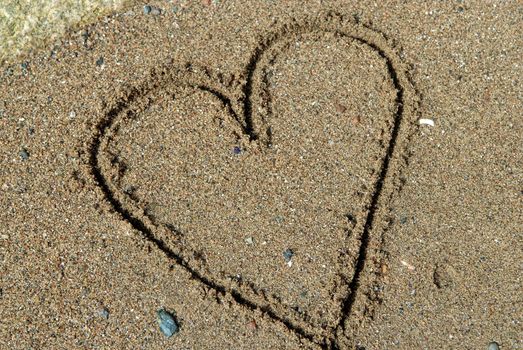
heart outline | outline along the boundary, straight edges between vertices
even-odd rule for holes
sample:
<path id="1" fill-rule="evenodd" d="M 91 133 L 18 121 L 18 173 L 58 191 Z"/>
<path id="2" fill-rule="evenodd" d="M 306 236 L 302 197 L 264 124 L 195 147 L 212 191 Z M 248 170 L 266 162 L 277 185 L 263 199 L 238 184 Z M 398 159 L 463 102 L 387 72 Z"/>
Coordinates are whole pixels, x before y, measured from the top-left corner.
<path id="1" fill-rule="evenodd" d="M 92 174 L 96 182 L 113 208 L 117 212 L 136 229 L 205 285 L 218 291 L 232 296 L 237 302 L 254 310 L 261 310 L 299 335 L 320 344 L 334 344 L 335 332 L 343 328 L 355 302 L 359 283 L 359 277 L 365 266 L 368 242 L 378 204 L 384 201 L 382 192 L 385 182 L 392 182 L 389 175 L 402 120 L 409 119 L 413 121 L 415 116 L 418 102 L 416 93 L 406 72 L 406 68 L 393 48 L 381 34 L 353 20 L 334 13 L 329 13 L 315 18 L 292 22 L 275 31 L 259 43 L 244 71 L 237 77 L 225 77 L 213 74 L 210 70 L 189 64 L 175 68 L 171 65 L 158 69 L 153 69 L 150 78 L 143 85 L 120 92 L 116 103 L 105 107 L 90 148 L 90 165 Z M 289 35 L 294 36 L 315 31 L 333 33 L 358 41 L 368 46 L 385 59 L 390 77 L 397 92 L 395 103 L 397 110 L 395 114 L 389 143 L 379 171 L 380 175 L 373 192 L 361 237 L 361 245 L 353 278 L 347 283 L 348 293 L 341 306 L 341 319 L 336 327 L 326 330 L 319 330 L 310 325 L 301 325 L 280 311 L 270 300 L 264 304 L 258 300 L 254 301 L 237 290 L 207 277 L 182 258 L 183 254 L 172 237 L 173 229 L 160 228 L 138 208 L 127 209 L 119 193 L 115 190 L 110 179 L 105 177 L 103 169 L 107 167 L 107 159 L 103 159 L 103 150 L 118 118 L 124 113 L 133 113 L 132 106 L 137 103 L 146 107 L 148 94 L 169 85 L 185 86 L 210 92 L 220 100 L 245 133 L 253 139 L 266 143 L 270 143 L 270 135 L 257 134 L 256 130 L 263 130 L 265 120 L 253 112 L 252 106 L 263 104 L 258 100 L 252 100 L 260 97 L 254 92 L 264 90 L 261 86 L 263 70 L 269 52 L 275 45 L 288 39 Z M 402 163 L 401 157 L 395 157 L 394 167 L 399 168 Z M 402 138 L 403 143 L 411 137 L 407 131 Z M 385 202 L 390 202 L 393 193 L 387 193 Z M 395 176 L 399 172 L 395 169 Z"/>

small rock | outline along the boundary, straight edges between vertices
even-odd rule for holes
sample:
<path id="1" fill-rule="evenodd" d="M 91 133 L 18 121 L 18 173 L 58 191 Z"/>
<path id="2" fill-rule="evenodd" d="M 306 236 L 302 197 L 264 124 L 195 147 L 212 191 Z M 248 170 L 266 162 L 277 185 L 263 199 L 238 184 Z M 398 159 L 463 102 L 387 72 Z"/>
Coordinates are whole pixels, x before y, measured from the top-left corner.
<path id="1" fill-rule="evenodd" d="M 291 260 L 294 254 L 294 252 L 290 249 L 286 249 L 283 253 L 284 258 L 287 264 L 288 263 L 291 261 Z"/>
<path id="2" fill-rule="evenodd" d="M 351 122 L 353 126 L 356 126 L 360 124 L 361 122 L 361 117 L 359 116 L 354 116 L 351 118 Z"/>
<path id="3" fill-rule="evenodd" d="M 279 224 L 280 224 L 284 222 L 284 217 L 279 215 L 274 218 L 274 220 Z"/>
<path id="4" fill-rule="evenodd" d="M 448 288 L 454 286 L 454 273 L 453 269 L 449 265 L 445 263 L 446 264 L 437 264 L 433 274 L 433 281 L 437 288 L 441 289 L 442 288 Z"/>
<path id="5" fill-rule="evenodd" d="M 488 346 L 488 350 L 499 350 L 500 348 L 498 343 L 496 342 L 490 342 Z"/>
<path id="6" fill-rule="evenodd" d="M 154 15 L 160 15 L 161 13 L 161 9 L 158 8 L 153 6 L 147 5 L 143 7 L 143 10 L 144 14 L 149 15 L 147 14 Z"/>
<path id="7" fill-rule="evenodd" d="M 257 329 L 257 325 L 255 320 L 253 320 L 249 322 L 246 325 L 249 329 L 254 331 L 255 330 Z"/>
<path id="8" fill-rule="evenodd" d="M 10 75 L 11 77 L 14 73 L 14 71 L 12 67 L 9 67 L 5 69 L 4 74 L 9 77 Z"/>
<path id="9" fill-rule="evenodd" d="M 104 60 L 103 57 L 98 57 L 100 58 L 96 61 L 96 65 L 100 67 L 101 66 L 104 64 Z"/>
<path id="10" fill-rule="evenodd" d="M 380 274 L 383 276 L 387 275 L 388 269 L 388 265 L 384 263 L 382 263 L 380 267 Z"/>
<path id="11" fill-rule="evenodd" d="M 235 146 L 233 149 L 233 153 L 236 155 L 239 155 L 242 151 L 242 150 L 239 146 Z"/>
<path id="12" fill-rule="evenodd" d="M 109 310 L 107 308 L 103 308 L 100 312 L 100 316 L 103 318 L 107 320 L 109 317 Z"/>
<path id="13" fill-rule="evenodd" d="M 22 159 L 22 160 L 26 160 L 28 159 L 30 155 L 28 151 L 24 148 L 22 148 L 22 149 L 19 153 L 19 154 Z"/>
<path id="14" fill-rule="evenodd" d="M 345 106 L 340 104 L 341 103 L 336 103 L 335 106 L 337 112 L 341 114 L 345 112 L 348 109 Z"/>
<path id="15" fill-rule="evenodd" d="M 164 309 L 161 309 L 157 311 L 157 320 L 159 325 L 162 332 L 166 337 L 170 337 L 179 331 L 179 326 L 175 319 L 173 315 L 168 312 Z"/>
<path id="16" fill-rule="evenodd" d="M 252 237 L 247 237 L 245 240 L 246 243 L 250 245 L 252 245 L 254 242 Z"/>

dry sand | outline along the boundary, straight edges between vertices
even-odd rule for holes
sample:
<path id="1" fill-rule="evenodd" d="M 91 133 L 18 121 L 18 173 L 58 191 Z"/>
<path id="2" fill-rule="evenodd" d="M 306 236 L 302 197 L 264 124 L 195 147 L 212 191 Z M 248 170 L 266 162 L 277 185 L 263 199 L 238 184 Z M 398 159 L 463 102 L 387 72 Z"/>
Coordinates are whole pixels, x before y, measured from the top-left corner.
<path id="1" fill-rule="evenodd" d="M 523 174 L 523 82 L 523 6 L 516 2 L 409 2 L 360 3 L 315 1 L 228 1 L 153 2 L 147 15 L 141 6 L 102 20 L 65 38 L 60 46 L 34 54 L 25 64 L 4 65 L 0 77 L 0 235 L 0 349 L 295 349 L 302 348 L 353 349 L 487 349 L 495 341 L 502 350 L 523 348 Z M 175 316 L 180 330 L 169 339 L 160 332 L 156 312 L 163 308 Z M 420 124 L 419 119 L 430 119 L 434 125 Z"/>

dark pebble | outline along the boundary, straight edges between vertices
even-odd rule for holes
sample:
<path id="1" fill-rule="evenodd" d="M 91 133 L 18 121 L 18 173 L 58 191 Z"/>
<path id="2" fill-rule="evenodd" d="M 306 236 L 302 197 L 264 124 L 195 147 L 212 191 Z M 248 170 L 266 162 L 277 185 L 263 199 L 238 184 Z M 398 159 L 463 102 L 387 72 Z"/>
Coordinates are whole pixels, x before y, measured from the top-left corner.
<path id="1" fill-rule="evenodd" d="M 176 321 L 173 315 L 163 309 L 161 309 L 157 311 L 157 320 L 159 324 L 160 328 L 162 332 L 166 337 L 170 337 L 179 331 L 179 326 Z"/>
<path id="2" fill-rule="evenodd" d="M 23 160 L 27 160 L 29 157 L 30 156 L 28 151 L 24 148 L 19 152 L 19 154 L 22 159 Z"/>
<path id="3" fill-rule="evenodd" d="M 286 249 L 283 253 L 284 258 L 287 263 L 290 262 L 294 254 L 294 252 L 290 249 Z"/>
<path id="4" fill-rule="evenodd" d="M 98 66 L 102 66 L 104 64 L 104 60 L 103 57 L 101 57 L 96 61 L 96 65 Z"/>
<path id="5" fill-rule="evenodd" d="M 233 153 L 236 155 L 239 155 L 242 151 L 240 147 L 239 146 L 235 146 L 233 149 Z"/>
<path id="6" fill-rule="evenodd" d="M 338 103 L 336 103 L 335 106 L 336 111 L 341 114 L 344 114 L 342 113 L 346 112 L 347 108 L 344 106 Z"/>
<path id="7" fill-rule="evenodd" d="M 437 264 L 433 274 L 433 282 L 436 286 L 439 289 L 452 287 L 454 284 L 454 271 L 452 267 L 448 265 L 448 262 L 443 264 Z"/>
<path id="8" fill-rule="evenodd" d="M 153 6 L 147 5 L 143 7 L 143 10 L 144 14 L 149 15 L 149 14 L 152 15 L 156 16 L 161 14 L 162 10 L 158 8 Z"/>
<path id="9" fill-rule="evenodd" d="M 490 342 L 488 346 L 488 350 L 499 350 L 500 348 L 498 343 L 496 342 Z"/>
<path id="10" fill-rule="evenodd" d="M 109 310 L 107 308 L 103 308 L 100 312 L 100 316 L 105 319 L 108 319 L 109 317 Z"/>

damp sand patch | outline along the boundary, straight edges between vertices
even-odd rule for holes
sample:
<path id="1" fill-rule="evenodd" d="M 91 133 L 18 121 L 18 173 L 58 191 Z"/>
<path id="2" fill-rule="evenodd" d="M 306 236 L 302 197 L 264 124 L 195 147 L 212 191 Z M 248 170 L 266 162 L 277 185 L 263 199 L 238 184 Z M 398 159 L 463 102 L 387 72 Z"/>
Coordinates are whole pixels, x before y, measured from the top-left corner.
<path id="1" fill-rule="evenodd" d="M 38 0 L 34 1 L 26 0 L 5 0 L 0 5 L 0 61 L 11 61 L 35 49 L 41 48 L 53 40 L 63 35 L 67 30 L 76 26 L 93 22 L 102 17 L 137 3 L 135 0 L 88 0 L 78 1 L 70 0 L 58 1 Z"/>

